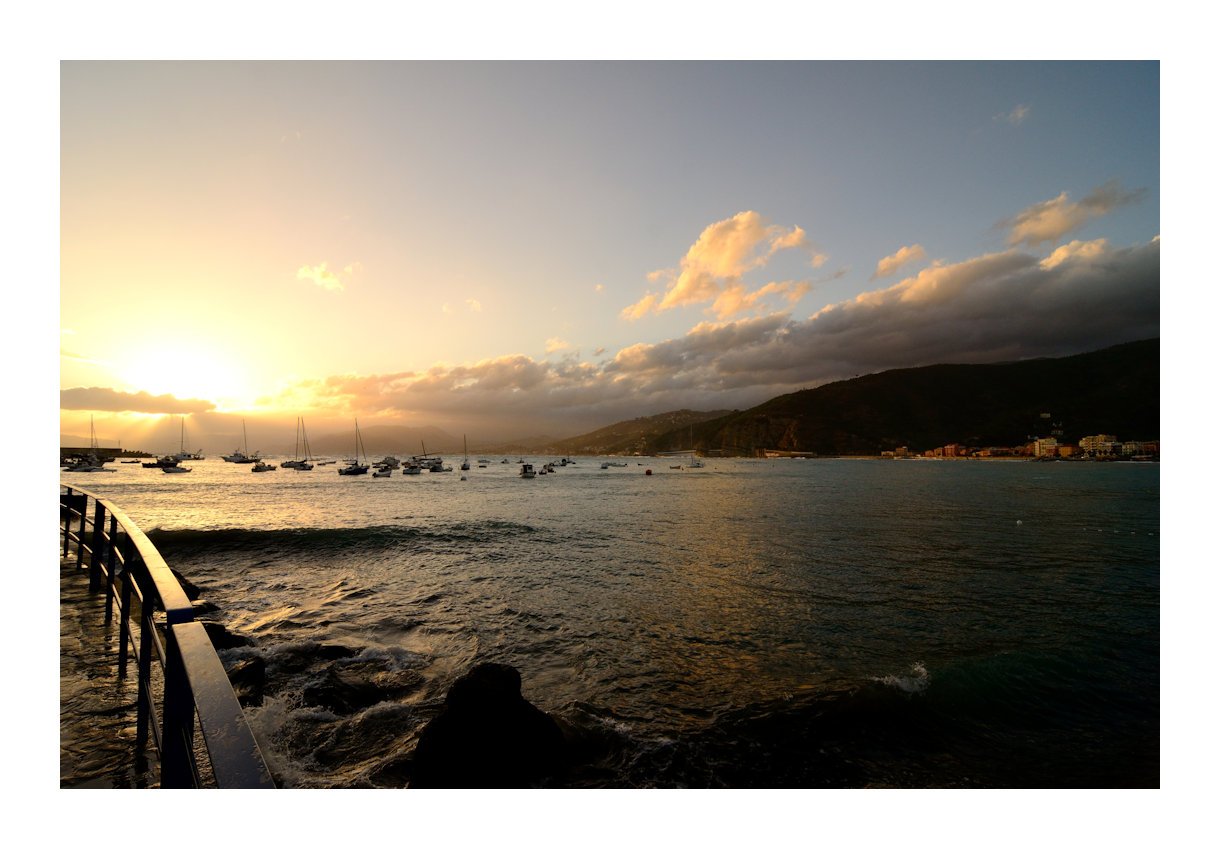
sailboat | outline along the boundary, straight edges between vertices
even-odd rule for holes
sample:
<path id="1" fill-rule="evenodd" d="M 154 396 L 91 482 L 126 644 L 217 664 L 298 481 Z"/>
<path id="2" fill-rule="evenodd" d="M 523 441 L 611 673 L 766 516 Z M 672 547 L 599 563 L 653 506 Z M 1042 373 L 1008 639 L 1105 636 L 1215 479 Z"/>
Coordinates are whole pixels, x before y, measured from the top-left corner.
<path id="1" fill-rule="evenodd" d="M 200 460 L 204 459 L 198 450 L 194 453 L 185 451 L 185 439 L 184 418 L 180 418 L 180 451 L 170 456 L 176 461 L 191 460 Z"/>
<path id="2" fill-rule="evenodd" d="M 296 438 L 294 446 L 294 460 L 281 463 L 281 467 L 299 470 L 311 470 L 314 466 L 309 448 L 302 417 L 298 417 Z M 301 455 L 303 446 L 304 456 Z"/>
<path id="3" fill-rule="evenodd" d="M 421 444 L 422 456 L 412 458 L 413 465 L 417 466 L 430 472 L 437 472 L 452 471 L 452 467 L 445 467 L 443 463 L 443 458 L 439 457 L 430 457 L 421 438 Z"/>
<path id="4" fill-rule="evenodd" d="M 222 459 L 227 462 L 240 463 L 254 463 L 258 461 L 258 454 L 257 450 L 252 456 L 248 452 L 248 444 L 246 434 L 246 426 L 243 418 L 243 450 L 234 449 L 234 452 L 230 455 L 222 455 Z"/>
<path id="5" fill-rule="evenodd" d="M 693 435 L 693 423 L 690 430 L 691 436 L 691 460 L 687 468 L 705 468 L 703 461 L 696 456 L 695 445 Z"/>
<path id="6" fill-rule="evenodd" d="M 100 458 L 100 448 L 95 433 L 93 416 L 91 414 L 90 431 L 90 453 L 84 458 L 79 457 L 64 465 L 64 471 L 75 471 L 90 472 L 103 471 L 114 472 L 114 469 L 105 469 L 104 460 Z"/>
<path id="7" fill-rule="evenodd" d="M 356 459 L 349 461 L 346 466 L 337 470 L 340 475 L 356 475 L 368 473 L 370 467 L 367 463 L 361 464 L 359 459 L 363 454 L 367 462 L 367 455 L 365 454 L 358 425 L 358 420 L 354 420 L 355 422 L 356 446 L 357 450 Z"/>
<path id="8" fill-rule="evenodd" d="M 468 471 L 470 467 L 467 446 L 465 433 L 463 437 L 464 455 L 464 460 L 460 467 L 461 471 Z"/>

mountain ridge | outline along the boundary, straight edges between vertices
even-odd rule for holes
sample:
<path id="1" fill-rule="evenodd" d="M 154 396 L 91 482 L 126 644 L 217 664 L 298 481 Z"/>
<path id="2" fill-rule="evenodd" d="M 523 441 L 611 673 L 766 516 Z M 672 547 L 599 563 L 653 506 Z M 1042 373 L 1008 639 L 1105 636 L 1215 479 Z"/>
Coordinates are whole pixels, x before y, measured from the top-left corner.
<path id="1" fill-rule="evenodd" d="M 702 423 L 693 430 L 699 451 L 750 456 L 764 449 L 832 455 L 876 454 L 904 446 L 918 452 L 953 443 L 979 447 L 1016 446 L 1058 432 L 1060 442 L 1075 442 L 1087 435 L 1106 433 L 1125 439 L 1159 439 L 1159 342 L 1159 338 L 1127 343 L 1089 353 L 991 364 L 946 364 L 889 370 L 779 396 L 750 409 Z M 674 429 L 648 442 L 646 452 L 680 450 L 689 446 L 690 435 Z"/>

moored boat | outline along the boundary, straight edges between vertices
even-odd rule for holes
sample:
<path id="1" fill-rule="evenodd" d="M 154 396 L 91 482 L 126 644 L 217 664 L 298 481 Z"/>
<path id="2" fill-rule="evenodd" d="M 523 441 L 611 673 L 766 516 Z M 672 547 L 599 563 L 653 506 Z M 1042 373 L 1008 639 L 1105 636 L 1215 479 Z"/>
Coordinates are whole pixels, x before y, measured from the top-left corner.
<path id="1" fill-rule="evenodd" d="M 351 476 L 363 474 L 367 474 L 370 468 L 367 462 L 361 464 L 360 459 L 363 454 L 367 460 L 364 450 L 358 424 L 358 420 L 355 420 L 356 448 L 356 455 L 355 459 L 348 461 L 347 465 L 337 470 L 339 475 Z"/>
<path id="2" fill-rule="evenodd" d="M 251 463 L 255 463 L 259 461 L 259 452 L 255 452 L 251 455 L 248 451 L 248 443 L 246 433 L 245 421 L 243 419 L 243 449 L 237 449 L 236 447 L 231 455 L 222 455 L 222 460 L 229 462 L 242 464 Z"/>
<path id="3" fill-rule="evenodd" d="M 179 461 L 170 455 L 166 455 L 158 459 L 150 462 L 144 462 L 142 465 L 143 468 L 171 468 L 178 465 Z"/>

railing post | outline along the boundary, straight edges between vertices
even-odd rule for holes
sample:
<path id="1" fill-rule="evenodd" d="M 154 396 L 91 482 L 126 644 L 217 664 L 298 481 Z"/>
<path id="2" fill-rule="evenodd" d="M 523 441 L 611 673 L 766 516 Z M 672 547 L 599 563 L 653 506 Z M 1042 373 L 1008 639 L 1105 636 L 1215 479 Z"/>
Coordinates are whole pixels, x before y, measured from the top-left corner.
<path id="1" fill-rule="evenodd" d="M 106 512 L 105 505 L 100 501 L 95 501 L 94 508 L 93 531 L 91 541 L 91 551 L 89 571 L 89 587 L 91 593 L 96 593 L 100 585 L 100 579 L 102 567 L 102 553 L 105 549 L 105 539 L 106 525 L 105 520 Z"/>
<path id="2" fill-rule="evenodd" d="M 140 636 L 140 646 L 137 658 L 137 747 L 146 742 L 150 722 L 152 690 L 151 685 L 151 667 L 154 650 L 155 627 L 154 620 L 155 606 L 151 603 L 155 591 L 145 569 L 141 569 L 137 572 L 127 572 L 125 580 L 130 581 L 140 576 L 138 583 L 141 597 Z"/>
<path id="3" fill-rule="evenodd" d="M 87 497 L 80 513 L 80 524 L 77 539 L 77 565 L 79 569 L 83 564 L 85 546 L 84 544 L 87 519 Z"/>
<path id="4" fill-rule="evenodd" d="M 166 661 L 162 718 L 161 787 L 166 788 L 194 788 L 193 747 L 194 705 L 180 647 L 171 627 L 166 627 Z"/>
<path id="5" fill-rule="evenodd" d="M 63 525 L 63 544 L 62 557 L 67 558 L 69 547 L 71 516 L 71 510 L 70 506 L 72 502 L 73 491 L 71 487 L 66 487 L 66 492 L 63 498 L 61 498 L 61 506 Z"/>
<path id="6" fill-rule="evenodd" d="M 105 574 L 109 586 L 113 583 L 117 561 L 118 529 L 118 518 L 111 513 L 109 530 Z M 109 624 L 111 620 L 111 595 L 108 585 L 107 590 L 106 623 Z"/>
<path id="7" fill-rule="evenodd" d="M 129 535 L 124 544 L 124 562 L 125 566 L 122 576 L 120 607 L 118 676 L 121 680 L 126 677 L 126 669 L 130 636 L 130 619 L 132 588 L 133 561 L 135 557 L 135 546 Z"/>

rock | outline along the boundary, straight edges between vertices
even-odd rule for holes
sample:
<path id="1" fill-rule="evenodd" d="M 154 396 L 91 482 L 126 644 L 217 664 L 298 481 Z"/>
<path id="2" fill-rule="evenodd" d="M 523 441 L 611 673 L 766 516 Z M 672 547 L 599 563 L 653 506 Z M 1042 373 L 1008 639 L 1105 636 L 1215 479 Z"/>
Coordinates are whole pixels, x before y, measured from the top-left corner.
<path id="1" fill-rule="evenodd" d="M 337 714 L 348 714 L 397 697 L 417 686 L 421 679 L 417 672 L 407 671 L 396 674 L 374 672 L 366 675 L 367 669 L 341 669 L 332 664 L 328 669 L 322 681 L 306 686 L 302 692 L 303 702 L 308 705 L 321 706 Z"/>
<path id="2" fill-rule="evenodd" d="M 265 679 L 265 663 L 262 658 L 257 656 L 240 661 L 227 670 L 227 674 L 232 687 L 241 705 L 246 706 L 261 706 L 263 702 Z"/>
<path id="3" fill-rule="evenodd" d="M 253 642 L 249 638 L 230 632 L 222 623 L 206 620 L 197 620 L 203 625 L 210 640 L 217 651 L 234 648 L 252 646 Z"/>
<path id="4" fill-rule="evenodd" d="M 381 700 L 381 690 L 368 681 L 356 675 L 345 673 L 330 665 L 323 681 L 307 685 L 302 692 L 303 702 L 308 705 L 321 706 L 337 714 L 346 714 L 375 703 Z"/>
<path id="5" fill-rule="evenodd" d="M 410 788 L 503 788 L 554 785 L 566 774 L 567 762 L 563 733 L 552 718 L 522 697 L 520 673 L 506 664 L 486 663 L 478 665 L 452 685 L 442 711 L 422 729 L 413 760 Z"/>
<path id="6" fill-rule="evenodd" d="M 186 578 L 178 571 L 172 567 L 170 567 L 171 574 L 175 577 L 181 587 L 189 600 L 194 601 L 199 597 L 200 591 L 193 583 Z"/>

